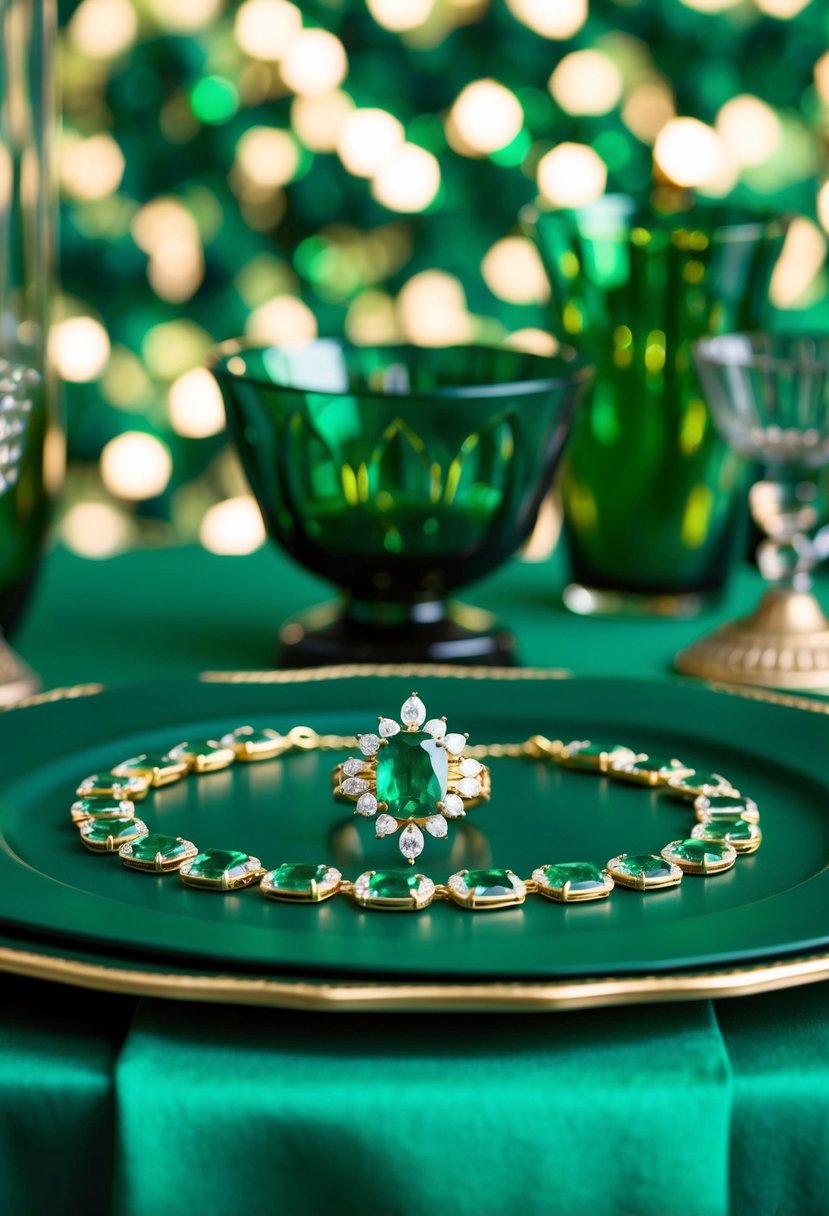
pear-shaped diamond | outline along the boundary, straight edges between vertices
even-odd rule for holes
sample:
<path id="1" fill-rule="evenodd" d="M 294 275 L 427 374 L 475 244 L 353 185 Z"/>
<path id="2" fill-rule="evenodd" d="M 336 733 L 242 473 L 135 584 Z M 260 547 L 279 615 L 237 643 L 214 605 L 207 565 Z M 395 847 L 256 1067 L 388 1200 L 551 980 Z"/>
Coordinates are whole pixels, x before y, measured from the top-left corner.
<path id="1" fill-rule="evenodd" d="M 443 744 L 447 751 L 454 756 L 460 756 L 462 753 L 466 744 L 466 736 L 459 733 L 451 733 L 444 736 Z"/>
<path id="2" fill-rule="evenodd" d="M 441 814 L 436 814 L 428 818 L 425 823 L 425 826 L 430 835 L 436 838 L 441 839 L 446 837 L 448 833 L 448 825 L 445 817 Z"/>
<path id="3" fill-rule="evenodd" d="M 360 735 L 358 741 L 358 745 L 361 752 L 366 756 L 372 756 L 376 754 L 381 745 L 381 740 L 379 736 L 372 733 Z"/>
<path id="4" fill-rule="evenodd" d="M 465 813 L 464 805 L 462 799 L 457 794 L 451 793 L 447 793 L 443 800 L 443 815 L 447 818 L 453 818 L 463 817 Z"/>
<path id="5" fill-rule="evenodd" d="M 394 720 L 389 718 L 381 718 L 378 727 L 379 735 L 383 738 L 390 738 L 397 734 L 400 730 L 400 724 Z"/>
<path id="6" fill-rule="evenodd" d="M 393 834 L 397 831 L 398 825 L 397 821 L 393 816 L 383 813 L 378 816 L 375 825 L 376 837 L 382 837 Z"/>
<path id="7" fill-rule="evenodd" d="M 420 829 L 416 824 L 408 823 L 401 833 L 399 842 L 400 852 L 412 862 L 423 851 L 424 843 L 424 839 L 423 834 Z"/>
<path id="8" fill-rule="evenodd" d="M 343 781 L 341 787 L 343 793 L 350 795 L 361 795 L 370 789 L 369 783 L 366 779 L 352 776 Z"/>
<path id="9" fill-rule="evenodd" d="M 447 729 L 445 720 L 441 719 L 431 719 L 425 723 L 423 729 L 435 739 L 441 741 L 444 737 Z"/>
<path id="10" fill-rule="evenodd" d="M 342 769 L 343 773 L 347 776 L 355 776 L 362 772 L 366 762 L 357 758 L 350 758 L 344 762 Z"/>
<path id="11" fill-rule="evenodd" d="M 361 795 L 358 799 L 355 808 L 356 813 L 369 817 L 375 814 L 378 808 L 378 802 L 376 797 L 372 792 L 368 792 Z"/>
<path id="12" fill-rule="evenodd" d="M 425 722 L 426 716 L 426 712 L 425 705 L 415 693 L 403 703 L 401 710 L 401 721 L 408 726 L 414 726 L 419 727 Z"/>

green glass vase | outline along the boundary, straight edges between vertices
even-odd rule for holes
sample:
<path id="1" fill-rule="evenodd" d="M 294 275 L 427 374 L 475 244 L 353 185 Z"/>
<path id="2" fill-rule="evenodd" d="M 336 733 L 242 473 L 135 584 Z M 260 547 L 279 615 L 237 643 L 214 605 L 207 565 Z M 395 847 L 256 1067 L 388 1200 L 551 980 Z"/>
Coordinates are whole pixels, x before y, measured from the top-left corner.
<path id="1" fill-rule="evenodd" d="M 704 205 L 671 211 L 642 206 L 626 196 L 606 196 L 587 208 L 538 214 L 528 218 L 552 285 L 552 329 L 581 346 L 596 364 L 596 382 L 576 424 L 562 475 L 564 527 L 572 581 L 565 591 L 566 604 L 579 612 L 626 611 L 689 614 L 722 591 L 745 518 L 745 471 L 742 459 L 727 447 L 714 427 L 690 357 L 693 343 L 706 334 L 758 326 L 767 318 L 769 279 L 784 236 L 785 223 Z"/>
<path id="2" fill-rule="evenodd" d="M 341 588 L 341 603 L 314 610 L 283 626 L 278 661 L 283 666 L 372 660 L 507 663 L 513 659 L 513 638 L 484 612 L 451 603 L 449 594 L 499 567 L 529 536 L 567 439 L 575 407 L 592 374 L 587 359 L 568 348 L 552 359 L 501 348 L 358 347 L 324 339 L 296 348 L 222 346 L 210 364 L 224 395 L 229 428 L 270 533 L 299 563 Z"/>

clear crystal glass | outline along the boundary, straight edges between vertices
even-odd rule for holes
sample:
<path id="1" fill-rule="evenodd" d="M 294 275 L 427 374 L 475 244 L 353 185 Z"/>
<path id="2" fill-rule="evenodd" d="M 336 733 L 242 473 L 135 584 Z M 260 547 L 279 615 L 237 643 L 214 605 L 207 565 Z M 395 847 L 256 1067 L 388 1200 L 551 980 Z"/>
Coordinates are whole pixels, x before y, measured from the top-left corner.
<path id="1" fill-rule="evenodd" d="M 748 334 L 735 333 L 704 339 L 694 349 L 695 364 L 716 424 L 729 445 L 765 471 L 750 489 L 751 514 L 766 536 L 758 550 L 758 565 L 769 586 L 756 610 L 747 617 L 729 623 L 682 651 L 675 661 L 681 671 L 707 679 L 782 688 L 829 689 L 829 622 L 811 591 L 812 575 L 820 550 L 818 495 L 814 474 L 829 461 L 829 336 Z"/>
<path id="2" fill-rule="evenodd" d="M 751 486 L 750 501 L 753 517 L 766 536 L 758 550 L 758 563 L 765 578 L 783 589 L 809 590 L 816 554 L 812 535 L 818 522 L 817 488 L 811 474 L 829 462 L 829 336 L 728 334 L 704 340 L 696 345 L 694 360 L 717 426 L 730 446 L 765 469 L 765 477 Z"/>

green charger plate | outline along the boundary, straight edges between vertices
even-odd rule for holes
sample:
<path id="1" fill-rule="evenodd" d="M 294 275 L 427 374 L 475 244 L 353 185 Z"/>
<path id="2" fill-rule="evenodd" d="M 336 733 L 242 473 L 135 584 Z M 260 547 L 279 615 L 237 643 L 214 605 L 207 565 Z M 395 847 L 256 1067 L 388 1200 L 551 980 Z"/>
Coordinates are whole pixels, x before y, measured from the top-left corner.
<path id="1" fill-rule="evenodd" d="M 207 682 L 155 684 L 25 707 L 0 715 L 0 844 L 0 968 L 104 988 L 204 999 L 353 1008 L 553 1007 L 754 991 L 829 975 L 829 791 L 825 716 L 678 683 L 559 678 L 546 672 L 480 673 L 474 678 L 357 670 L 346 676 L 335 672 L 275 673 L 254 684 L 243 676 Z M 760 804 L 764 846 L 726 873 L 646 895 L 620 890 L 600 903 L 563 906 L 532 897 L 521 908 L 477 915 L 442 903 L 410 916 L 360 910 L 346 898 L 311 907 L 266 902 L 255 888 L 224 896 L 188 889 L 175 877 L 128 872 L 115 857 L 93 855 L 81 847 L 68 813 L 79 779 L 143 750 L 169 747 L 187 737 L 216 735 L 243 723 L 348 734 L 371 728 L 379 713 L 395 716 L 414 684 L 432 716 L 444 715 L 474 743 L 520 741 L 540 731 L 551 738 L 607 738 L 723 774 Z M 531 761 L 491 760 L 493 797 L 443 842 L 429 839 L 416 868 L 441 882 L 464 865 L 506 865 L 524 877 L 545 862 L 588 858 L 602 863 L 619 852 L 653 852 L 689 831 L 694 812 L 686 805 L 650 791 Z M 241 765 L 152 792 L 138 810 L 151 829 L 185 836 L 201 847 L 242 848 L 272 867 L 283 861 L 330 861 L 352 879 L 362 870 L 401 863 L 394 840 L 375 841 L 370 822 L 355 819 L 330 800 L 330 771 L 339 753 L 308 752 L 259 765 Z"/>

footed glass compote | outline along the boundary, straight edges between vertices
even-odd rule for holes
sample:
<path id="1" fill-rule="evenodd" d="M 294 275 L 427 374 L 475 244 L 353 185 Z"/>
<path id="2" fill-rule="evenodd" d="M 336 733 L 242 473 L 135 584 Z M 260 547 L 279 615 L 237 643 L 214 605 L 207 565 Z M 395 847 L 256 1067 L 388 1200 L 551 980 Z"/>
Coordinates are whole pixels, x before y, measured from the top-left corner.
<path id="1" fill-rule="evenodd" d="M 765 469 L 765 477 L 753 485 L 749 496 L 753 518 L 766 535 L 757 553 L 759 569 L 771 586 L 752 615 L 728 624 L 680 653 L 676 661 L 679 671 L 709 679 L 784 688 L 829 688 L 829 622 L 811 591 L 812 573 L 818 557 L 815 531 L 819 518 L 814 473 L 829 462 L 829 336 L 781 336 L 730 334 L 699 341 L 694 352 L 696 366 L 718 428 L 732 447 Z"/>
<path id="2" fill-rule="evenodd" d="M 278 662 L 282 665 L 311 665 L 352 661 L 505 663 L 513 660 L 513 639 L 489 614 L 453 603 L 448 595 L 500 566 L 528 538 L 564 447 L 576 405 L 592 374 L 587 360 L 569 348 L 550 358 L 494 347 L 415 348 L 406 346 L 356 347 L 334 340 L 320 340 L 289 348 L 224 344 L 210 360 L 225 400 L 229 429 L 271 534 L 299 563 L 341 588 L 341 602 L 312 610 L 282 626 Z"/>

